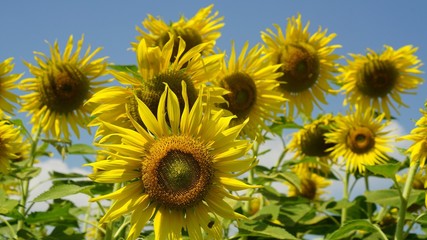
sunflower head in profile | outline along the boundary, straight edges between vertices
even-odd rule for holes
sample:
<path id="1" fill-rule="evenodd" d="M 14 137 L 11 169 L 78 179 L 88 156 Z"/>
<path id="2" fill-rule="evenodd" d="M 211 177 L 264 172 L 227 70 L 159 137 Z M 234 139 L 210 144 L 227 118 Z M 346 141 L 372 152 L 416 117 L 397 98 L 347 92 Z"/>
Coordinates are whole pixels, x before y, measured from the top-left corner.
<path id="1" fill-rule="evenodd" d="M 100 89 L 100 85 L 107 81 L 94 81 L 99 77 L 106 74 L 106 68 L 107 64 L 104 58 L 93 59 L 95 54 L 99 52 L 102 48 L 98 48 L 91 53 L 90 46 L 83 56 L 80 56 L 83 43 L 83 37 L 78 41 L 76 50 L 72 53 L 73 47 L 73 36 L 70 36 L 62 56 L 57 41 L 50 48 L 50 56 L 37 52 L 35 57 L 38 67 L 27 62 L 25 63 L 34 77 L 22 80 L 21 90 L 31 92 L 26 95 L 22 96 L 22 110 L 32 114 L 31 122 L 34 126 L 33 131 L 39 128 L 49 137 L 69 139 L 70 133 L 69 128 L 70 126 L 74 133 L 79 138 L 79 127 L 85 128 L 89 120 L 89 115 L 92 110 L 90 106 L 84 104 L 91 95 Z"/>
<path id="2" fill-rule="evenodd" d="M 128 117 L 125 107 L 127 104 L 129 112 L 140 125 L 145 126 L 138 112 L 138 105 L 134 95 L 135 95 L 151 110 L 152 114 L 157 114 L 159 101 L 163 93 L 165 84 L 178 96 L 178 102 L 182 111 L 184 108 L 184 100 L 181 93 L 183 91 L 181 83 L 183 80 L 186 84 L 187 97 L 190 108 L 194 103 L 198 96 L 198 90 L 202 84 L 214 79 L 220 70 L 223 54 L 215 54 L 202 58 L 201 52 L 209 45 L 207 43 L 201 44 L 185 52 L 186 44 L 181 37 L 178 46 L 178 52 L 173 61 L 171 60 L 175 43 L 172 39 L 162 48 L 158 47 L 149 47 L 144 39 L 142 39 L 136 50 L 137 64 L 138 72 L 132 73 L 116 70 L 109 70 L 110 74 L 114 76 L 122 86 L 116 86 L 108 87 L 96 93 L 88 102 L 99 105 L 91 114 L 97 117 L 89 125 L 99 126 L 96 136 L 100 135 L 109 130 L 103 127 L 100 121 L 107 121 L 113 124 L 128 128 L 134 128 Z M 225 90 L 217 87 L 209 87 L 204 91 L 211 93 L 211 104 L 225 102 L 221 95 Z"/>
<path id="3" fill-rule="evenodd" d="M 11 161 L 21 161 L 25 158 L 24 154 L 28 153 L 29 147 L 26 141 L 24 141 L 22 136 L 19 127 L 16 127 L 13 123 L 8 120 L 5 120 L 3 116 L 1 116 L 0 125 L 0 173 L 4 173 L 4 174 L 8 173 Z"/>
<path id="4" fill-rule="evenodd" d="M 312 201 L 319 200 L 322 194 L 326 193 L 324 189 L 330 185 L 332 182 L 319 175 L 310 171 L 310 169 L 306 167 L 299 167 L 292 170 L 298 177 L 300 181 L 300 185 L 299 188 L 287 182 L 284 183 L 288 186 L 288 197 L 294 197 L 298 196 L 306 198 Z"/>
<path id="5" fill-rule="evenodd" d="M 366 165 L 376 165 L 385 163 L 388 159 L 386 155 L 387 153 L 392 151 L 391 142 L 392 135 L 391 137 L 389 133 L 383 129 L 389 125 L 389 121 L 384 122 L 385 113 L 375 117 L 373 109 L 366 109 L 364 110 L 358 109 L 349 115 L 341 116 L 337 116 L 335 120 L 337 122 L 332 127 L 332 132 L 325 134 L 327 143 L 333 144 L 334 146 L 330 148 L 331 154 L 335 159 L 341 158 L 345 163 L 347 172 L 356 173 L 354 172 L 364 173 Z"/>
<path id="6" fill-rule="evenodd" d="M 316 169 L 321 170 L 324 172 L 328 172 L 330 168 L 332 163 L 332 159 L 330 155 L 329 149 L 335 145 L 332 143 L 327 143 L 325 134 L 331 132 L 332 125 L 335 124 L 335 117 L 331 114 L 326 114 L 306 125 L 298 131 L 294 133 L 291 141 L 288 146 L 289 151 L 295 153 L 293 158 L 301 160 L 305 159 L 306 157 L 315 159 L 315 161 L 308 161 L 300 163 L 295 166 L 297 168 L 302 167 L 306 167 L 312 169 Z"/>
<path id="7" fill-rule="evenodd" d="M 219 86 L 229 91 L 224 97 L 227 102 L 220 106 L 228 111 L 237 117 L 232 120 L 232 125 L 237 125 L 242 123 L 249 118 L 248 123 L 243 130 L 242 133 L 253 139 L 256 137 L 258 140 L 262 140 L 262 130 L 268 130 L 268 126 L 266 125 L 266 121 L 274 121 L 279 113 L 283 112 L 283 107 L 285 100 L 280 92 L 276 90 L 279 84 L 275 79 L 282 74 L 277 71 L 280 65 L 272 65 L 266 60 L 268 56 L 262 54 L 262 50 L 258 44 L 248 51 L 249 42 L 246 42 L 240 54 L 237 59 L 234 43 L 233 43 L 230 57 L 228 63 L 224 60 L 222 69 L 215 82 Z"/>
<path id="8" fill-rule="evenodd" d="M 13 114 L 15 107 L 12 103 L 18 103 L 18 96 L 9 90 L 16 88 L 16 81 L 21 78 L 23 74 L 12 74 L 11 72 L 13 71 L 14 65 L 12 62 L 14 58 L 8 58 L 0 63 L 0 113 L 2 116 L 4 111 L 9 114 Z"/>
<path id="9" fill-rule="evenodd" d="M 421 167 L 425 167 L 427 156 L 427 110 L 419 110 L 423 115 L 416 123 L 416 127 L 411 130 L 410 134 L 398 138 L 398 140 L 409 140 L 414 143 L 407 149 L 406 153 L 410 154 L 410 164 L 412 165 L 418 163 Z M 427 101 L 426 103 L 426 109 L 427 107 Z"/>
<path id="10" fill-rule="evenodd" d="M 381 53 L 377 53 L 372 50 L 368 49 L 366 56 L 358 54 L 351 54 L 353 60 L 347 60 L 347 65 L 338 70 L 342 73 L 338 76 L 338 80 L 342 85 L 341 90 L 346 96 L 344 104 L 356 105 L 363 109 L 370 107 L 374 108 L 377 112 L 384 112 L 388 120 L 391 116 L 390 107 L 398 113 L 398 110 L 393 102 L 395 102 L 400 106 L 408 107 L 402 100 L 400 95 L 415 89 L 424 81 L 418 76 L 421 72 L 418 68 L 422 65 L 420 60 L 414 55 L 418 48 L 408 45 L 396 50 L 389 46 L 385 46 L 385 50 Z"/>
<path id="11" fill-rule="evenodd" d="M 172 38 L 175 42 L 172 60 L 178 51 L 178 45 L 179 37 L 183 39 L 186 43 L 185 51 L 186 51 L 202 43 L 210 43 L 208 48 L 204 49 L 203 54 L 206 55 L 212 54 L 215 41 L 219 38 L 221 34 L 219 30 L 224 26 L 223 17 L 218 17 L 218 11 L 212 14 L 213 4 L 201 9 L 191 18 L 187 19 L 183 16 L 177 21 L 169 24 L 165 23 L 160 17 L 156 18 L 151 15 L 148 16 L 142 23 L 146 31 L 138 27 L 136 29 L 141 35 L 137 37 L 137 43 L 132 43 L 133 48 L 136 49 L 138 44 L 142 39 L 146 40 L 148 46 L 152 47 L 155 46 L 163 47 Z"/>
<path id="12" fill-rule="evenodd" d="M 203 234 L 207 234 L 212 238 L 217 239 L 221 237 L 221 225 L 218 217 L 229 219 L 245 218 L 234 210 L 224 199 L 243 200 L 229 192 L 258 187 L 249 185 L 235 178 L 254 166 L 254 158 L 241 159 L 252 146 L 247 140 L 236 140 L 245 123 L 232 127 L 228 127 L 232 117 L 225 117 L 221 111 L 213 113 L 208 105 L 202 103 L 203 89 L 201 89 L 195 104 L 190 108 L 184 81 L 182 95 L 185 102 L 182 114 L 177 97 L 167 85 L 158 105 L 157 118 L 145 104 L 136 96 L 140 117 L 147 129 L 141 126 L 128 110 L 127 114 L 135 130 L 122 127 L 105 122 L 105 127 L 111 129 L 112 133 L 103 137 L 97 145 L 112 157 L 108 160 L 88 164 L 98 170 L 89 176 L 95 181 L 109 183 L 126 183 L 122 188 L 110 194 L 97 197 L 91 200 L 111 199 L 116 200 L 100 221 L 101 223 L 110 221 L 127 213 L 131 213 L 131 226 L 128 239 L 136 239 L 149 219 L 153 219 L 155 239 L 179 239 L 184 229 L 190 238 L 203 239 Z M 109 140 L 112 135 L 121 137 L 121 143 L 110 143 Z M 164 118 L 167 113 L 169 117 L 169 122 Z"/>
<path id="13" fill-rule="evenodd" d="M 279 89 L 284 93 L 284 97 L 288 99 L 288 113 L 289 117 L 294 117 L 294 109 L 303 114 L 310 116 L 313 109 L 313 103 L 320 108 L 319 102 L 326 104 L 324 93 L 329 93 L 333 92 L 327 80 L 335 80 L 333 73 L 335 72 L 336 60 L 340 57 L 332 52 L 341 46 L 328 44 L 335 38 L 335 34 L 327 35 L 327 31 L 320 28 L 312 36 L 308 31 L 309 23 L 303 27 L 300 14 L 297 18 L 293 17 L 288 20 L 285 35 L 279 25 L 275 25 L 277 33 L 270 29 L 260 34 L 266 46 L 266 52 L 271 54 L 270 61 L 274 64 L 281 64 L 279 71 L 284 74 L 278 78 L 280 85 Z"/>

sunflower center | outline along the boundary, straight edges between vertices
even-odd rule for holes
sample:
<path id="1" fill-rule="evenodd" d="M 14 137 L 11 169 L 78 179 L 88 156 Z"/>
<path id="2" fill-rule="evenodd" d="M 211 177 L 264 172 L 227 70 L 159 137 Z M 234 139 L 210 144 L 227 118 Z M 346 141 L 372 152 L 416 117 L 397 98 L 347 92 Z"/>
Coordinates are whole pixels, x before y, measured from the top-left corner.
<path id="1" fill-rule="evenodd" d="M 320 124 L 308 131 L 307 131 L 302 135 L 301 140 L 301 149 L 304 154 L 308 156 L 323 157 L 328 155 L 327 149 L 334 146 L 334 144 L 332 143 L 326 143 L 325 138 L 325 133 L 329 132 L 326 127 L 322 124 Z"/>
<path id="2" fill-rule="evenodd" d="M 306 198 L 311 200 L 315 199 L 317 191 L 317 186 L 315 181 L 309 178 L 303 178 L 301 181 L 301 190 L 300 195 Z"/>
<path id="3" fill-rule="evenodd" d="M 280 77 L 278 79 L 281 84 L 280 87 L 284 90 L 291 93 L 297 93 L 305 91 L 309 89 L 314 85 L 317 80 L 319 76 L 320 70 L 320 63 L 315 50 L 313 47 L 307 44 L 300 43 L 298 44 L 290 44 L 286 45 L 283 53 L 279 56 L 278 63 L 283 64 L 281 70 L 284 74 Z"/>
<path id="4" fill-rule="evenodd" d="M 371 150 L 374 147 L 375 143 L 375 137 L 371 130 L 369 128 L 365 127 L 360 127 L 351 130 L 347 137 L 347 146 L 354 152 L 358 154 L 362 154 L 367 152 Z"/>
<path id="5" fill-rule="evenodd" d="M 89 95 L 90 85 L 89 81 L 85 75 L 75 66 L 68 64 L 58 64 L 48 70 L 48 73 L 43 78 L 40 86 L 41 100 L 50 110 L 61 113 L 67 114 L 81 107 Z"/>
<path id="6" fill-rule="evenodd" d="M 245 73 L 238 72 L 232 74 L 225 77 L 221 83 L 222 87 L 230 91 L 231 92 L 223 97 L 228 101 L 228 106 L 226 105 L 222 106 L 237 116 L 238 120 L 242 122 L 249 116 L 250 112 L 256 101 L 257 91 L 255 83 L 249 75 Z"/>
<path id="7" fill-rule="evenodd" d="M 182 96 L 182 81 L 185 81 L 187 88 L 187 96 L 189 103 L 189 107 L 191 108 L 198 97 L 198 93 L 191 79 L 185 72 L 181 71 L 171 71 L 169 72 L 160 74 L 151 80 L 145 81 L 143 86 L 139 88 L 134 90 L 138 98 L 143 101 L 155 116 L 157 115 L 158 106 L 161 96 L 164 91 L 166 83 L 169 87 L 177 96 L 180 108 L 182 114 L 185 104 L 184 100 Z M 142 126 L 144 126 L 138 112 L 137 102 L 135 98 L 131 96 L 129 103 L 129 111 L 132 117 Z"/>
<path id="8" fill-rule="evenodd" d="M 202 201 L 212 183 L 213 176 L 212 159 L 206 147 L 196 140 L 188 136 L 168 136 L 170 137 L 160 138 L 154 143 L 150 147 L 149 151 L 143 163 L 142 174 L 142 179 L 145 190 L 152 199 L 170 208 L 181 209 L 190 207 Z"/>
<path id="9" fill-rule="evenodd" d="M 424 183 L 421 179 L 419 179 L 415 178 L 412 184 L 413 188 L 419 190 L 425 190 Z"/>
<path id="10" fill-rule="evenodd" d="M 174 44 L 173 53 L 171 58 L 171 62 L 175 61 L 176 56 L 177 56 L 179 45 L 179 41 L 178 37 L 180 37 L 185 41 L 186 45 L 184 52 L 185 53 L 192 48 L 202 43 L 203 42 L 202 37 L 197 31 L 191 28 L 172 28 L 170 31 L 172 32 L 175 38 L 174 39 Z M 158 45 L 162 47 L 170 40 L 169 33 L 170 32 L 165 32 L 158 40 Z"/>
<path id="11" fill-rule="evenodd" d="M 396 83 L 399 76 L 399 72 L 393 64 L 388 61 L 378 60 L 371 60 L 363 66 L 363 70 L 359 72 L 358 80 L 356 84 L 358 88 L 362 93 L 371 97 L 383 97 L 390 93 L 394 87 Z"/>

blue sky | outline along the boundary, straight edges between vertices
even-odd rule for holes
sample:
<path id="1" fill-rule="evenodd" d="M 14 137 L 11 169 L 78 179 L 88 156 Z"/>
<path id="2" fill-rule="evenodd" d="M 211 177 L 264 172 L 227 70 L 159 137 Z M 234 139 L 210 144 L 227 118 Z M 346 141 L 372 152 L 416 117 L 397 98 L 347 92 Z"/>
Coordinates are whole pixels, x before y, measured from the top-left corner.
<path id="1" fill-rule="evenodd" d="M 57 39 L 62 50 L 70 34 L 78 38 L 83 34 L 85 35 L 85 47 L 89 44 L 94 48 L 101 46 L 103 50 L 97 56 L 108 56 L 110 62 L 118 64 L 135 64 L 135 54 L 127 49 L 138 34 L 134 27 L 139 26 L 147 15 L 161 16 L 165 21 L 176 21 L 181 14 L 191 18 L 200 8 L 210 5 L 210 1 L 102 1 L 97 0 L 85 1 L 81 0 L 69 1 L 18 1 L 2 2 L 2 12 L 0 16 L 0 61 L 10 57 L 15 57 L 15 73 L 25 72 L 25 77 L 30 77 L 28 71 L 22 62 L 24 60 L 34 63 L 33 50 L 48 53 L 48 46 L 45 41 L 52 43 Z M 352 53 L 365 53 L 367 47 L 380 52 L 385 44 L 398 48 L 410 44 L 419 47 L 417 55 L 423 62 L 427 62 L 427 33 L 425 25 L 427 18 L 425 12 L 427 1 L 396 1 L 382 0 L 370 1 L 366 0 L 352 1 L 282 1 L 276 0 L 252 1 L 234 0 L 213 2 L 215 5 L 214 10 L 224 17 L 225 27 L 221 30 L 222 36 L 217 42 L 217 47 L 229 51 L 232 39 L 239 47 L 246 41 L 253 45 L 261 41 L 260 32 L 273 27 L 274 22 L 284 28 L 288 17 L 301 13 L 304 23 L 309 20 L 311 33 L 318 29 L 318 25 L 328 29 L 328 33 L 337 33 L 333 43 L 343 45 L 335 52 L 341 55 Z M 400 108 L 401 115 L 397 119 L 407 132 L 413 127 L 412 119 L 416 119 L 420 116 L 419 111 L 426 99 L 427 86 L 423 84 L 418 90 L 418 95 L 406 95 L 402 98 L 411 108 Z M 324 111 L 346 111 L 342 105 L 342 97 L 329 99 L 330 105 L 324 107 Z M 90 143 L 92 138 L 84 134 L 81 142 Z M 424 65 L 421 69 L 425 71 Z"/>

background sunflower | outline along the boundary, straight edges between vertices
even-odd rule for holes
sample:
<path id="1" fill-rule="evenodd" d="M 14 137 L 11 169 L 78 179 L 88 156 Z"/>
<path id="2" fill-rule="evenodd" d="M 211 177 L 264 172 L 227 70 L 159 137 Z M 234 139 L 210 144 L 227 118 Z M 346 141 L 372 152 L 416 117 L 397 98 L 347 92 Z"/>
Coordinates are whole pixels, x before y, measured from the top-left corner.
<path id="1" fill-rule="evenodd" d="M 80 55 L 82 48 L 84 38 L 83 37 L 78 41 L 76 50 L 72 53 L 73 47 L 73 36 L 70 35 L 62 56 L 57 41 L 50 48 L 50 56 L 37 52 L 35 57 L 38 67 L 26 62 L 25 63 L 34 77 L 23 79 L 19 88 L 24 91 L 31 92 L 26 95 L 22 96 L 22 111 L 25 111 L 32 115 L 31 122 L 33 125 L 33 132 L 35 132 L 40 128 L 48 137 L 51 136 L 57 139 L 63 138 L 69 139 L 70 135 L 69 126 L 72 130 L 77 137 L 81 136 L 77 127 L 87 128 L 92 107 L 84 103 L 91 97 L 93 93 L 101 89 L 100 85 L 108 81 L 94 81 L 98 78 L 106 74 L 106 68 L 107 64 L 104 58 L 93 59 L 94 55 L 98 53 L 102 48 L 98 48 L 91 52 L 89 47 L 82 57 Z"/>

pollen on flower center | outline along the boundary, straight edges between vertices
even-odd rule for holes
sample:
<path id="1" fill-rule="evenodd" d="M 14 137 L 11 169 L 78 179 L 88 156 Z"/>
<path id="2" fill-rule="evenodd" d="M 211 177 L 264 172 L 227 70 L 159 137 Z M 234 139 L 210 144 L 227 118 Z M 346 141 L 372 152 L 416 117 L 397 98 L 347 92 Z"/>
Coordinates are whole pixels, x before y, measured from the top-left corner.
<path id="1" fill-rule="evenodd" d="M 358 154 L 366 153 L 367 152 L 371 150 L 375 145 L 375 139 L 374 135 L 370 129 L 366 127 L 361 127 L 353 129 L 349 132 L 349 133 L 347 137 L 347 144 L 350 149 L 354 152 Z"/>
<path id="2" fill-rule="evenodd" d="M 315 84 L 318 79 L 320 71 L 320 63 L 315 50 L 312 46 L 302 43 L 297 44 L 289 44 L 284 47 L 283 53 L 279 56 L 278 63 L 283 64 L 281 70 L 284 74 L 280 77 L 278 79 L 281 83 L 280 87 L 284 90 L 293 93 L 297 93 L 302 92 L 310 88 Z"/>
<path id="3" fill-rule="evenodd" d="M 221 83 L 222 87 L 223 87 L 231 92 L 223 97 L 228 101 L 228 105 L 227 109 L 237 116 L 239 121 L 245 120 L 249 115 L 252 108 L 256 101 L 257 91 L 255 83 L 253 79 L 246 73 L 236 72 L 224 78 Z"/>
<path id="4" fill-rule="evenodd" d="M 166 156 L 161 160 L 158 170 L 159 178 L 159 182 L 162 186 L 170 191 L 177 192 L 183 192 L 191 188 L 196 183 L 200 176 L 200 168 L 197 162 L 191 154 L 184 153 L 178 150 L 173 150 L 168 152 Z"/>
<path id="5" fill-rule="evenodd" d="M 179 44 L 179 40 L 178 37 L 180 37 L 185 41 L 186 45 L 184 52 L 185 53 L 192 48 L 202 43 L 203 42 L 202 37 L 197 31 L 191 28 L 172 28 L 170 31 L 172 32 L 175 38 L 174 40 L 174 44 L 173 53 L 171 58 L 171 62 L 173 62 L 177 56 Z M 158 40 L 158 45 L 160 46 L 164 46 L 170 39 L 169 32 L 165 32 Z"/>
<path id="6" fill-rule="evenodd" d="M 142 179 L 145 190 L 152 199 L 161 203 L 170 208 L 180 209 L 192 206 L 202 200 L 211 185 L 213 176 L 212 159 L 207 149 L 203 144 L 188 136 L 168 136 L 170 137 L 161 138 L 152 144 L 146 157 L 143 162 L 142 170 Z"/>
<path id="7" fill-rule="evenodd" d="M 330 143 L 326 143 L 325 136 L 324 134 L 328 132 L 328 130 L 323 127 L 325 126 L 321 124 L 319 125 L 318 125 L 314 128 L 306 132 L 302 135 L 301 140 L 301 149 L 304 154 L 308 156 L 314 156 L 321 157 L 326 156 L 330 153 L 326 151 L 328 149 L 334 145 L 334 144 Z"/>
<path id="8" fill-rule="evenodd" d="M 388 61 L 378 60 L 372 60 L 364 64 L 363 69 L 359 74 L 356 84 L 358 88 L 362 93 L 371 97 L 383 97 L 390 93 L 393 89 L 397 81 L 399 76 L 399 72 L 393 64 Z"/>
<path id="9" fill-rule="evenodd" d="M 40 83 L 40 91 L 43 102 L 50 110 L 61 113 L 69 113 L 81 107 L 84 102 L 87 98 L 89 93 L 90 85 L 89 81 L 85 75 L 77 68 L 68 64 L 53 65 L 48 71 L 47 74 L 43 76 L 41 85 Z"/>

